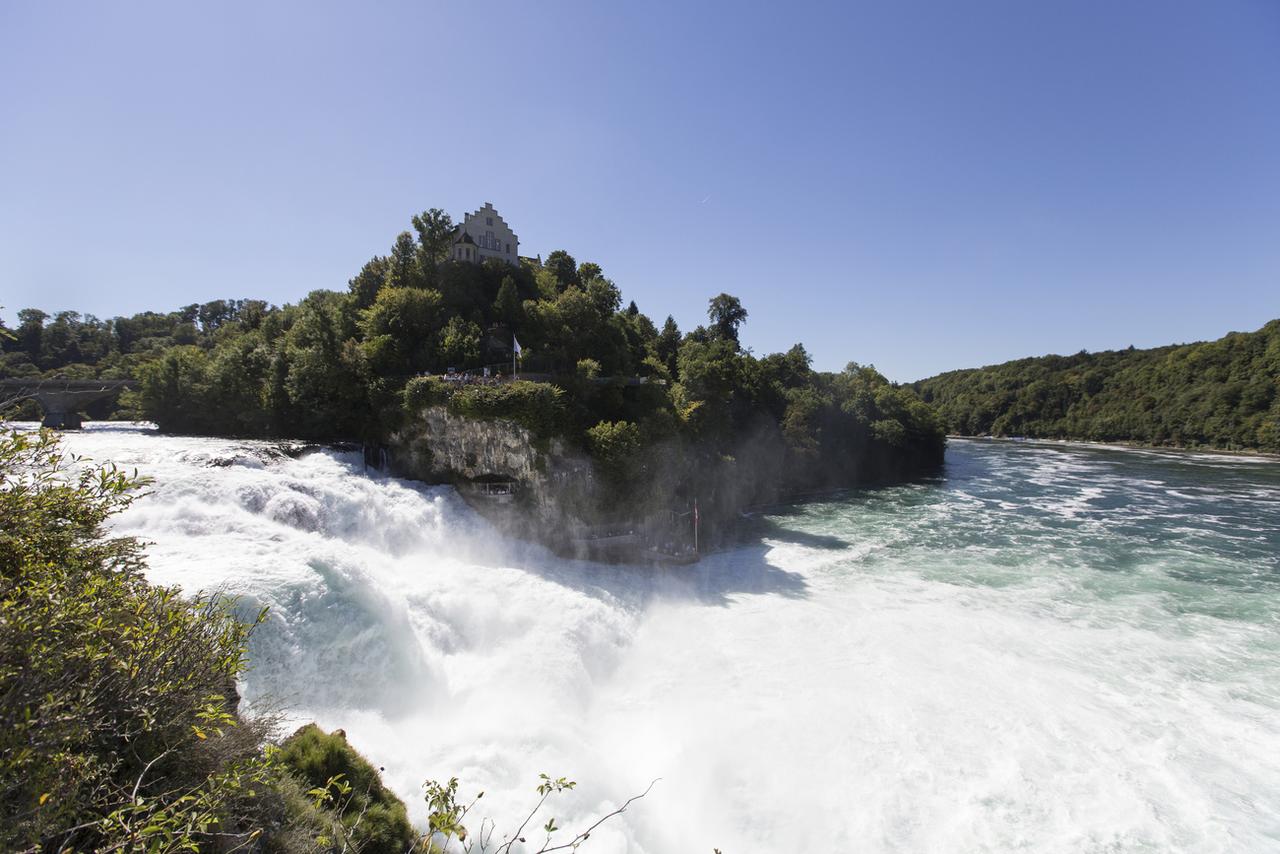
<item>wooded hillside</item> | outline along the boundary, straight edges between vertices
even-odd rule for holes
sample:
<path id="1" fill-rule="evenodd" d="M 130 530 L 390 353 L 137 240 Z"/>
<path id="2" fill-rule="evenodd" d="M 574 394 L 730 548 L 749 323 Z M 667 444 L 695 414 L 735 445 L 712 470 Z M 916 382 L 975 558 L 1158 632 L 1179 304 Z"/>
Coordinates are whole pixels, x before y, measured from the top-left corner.
<path id="1" fill-rule="evenodd" d="M 954 434 L 1136 442 L 1163 445 L 1280 451 L 1280 320 L 1274 320 L 1256 332 L 1232 333 L 1216 341 L 1160 347 L 1022 359 L 988 367 L 948 372 L 913 384 L 923 399 L 936 405 Z"/>

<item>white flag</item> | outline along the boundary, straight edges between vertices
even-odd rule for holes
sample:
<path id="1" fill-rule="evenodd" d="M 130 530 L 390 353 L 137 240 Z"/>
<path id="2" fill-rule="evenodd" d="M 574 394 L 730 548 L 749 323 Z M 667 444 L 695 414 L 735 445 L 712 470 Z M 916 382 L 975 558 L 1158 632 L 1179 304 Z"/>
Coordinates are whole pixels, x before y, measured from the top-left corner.
<path id="1" fill-rule="evenodd" d="M 520 354 L 522 350 L 517 338 L 513 334 L 513 349 L 515 354 Z"/>

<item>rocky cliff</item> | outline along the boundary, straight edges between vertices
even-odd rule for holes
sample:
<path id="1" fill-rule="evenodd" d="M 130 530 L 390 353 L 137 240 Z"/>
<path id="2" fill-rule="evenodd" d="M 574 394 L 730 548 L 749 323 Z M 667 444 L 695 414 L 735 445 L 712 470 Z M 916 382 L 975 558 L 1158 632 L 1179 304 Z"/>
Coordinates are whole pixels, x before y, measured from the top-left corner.
<path id="1" fill-rule="evenodd" d="M 585 528 L 596 498 L 597 482 L 590 459 L 558 438 L 540 440 L 524 427 L 509 420 L 478 420 L 450 413 L 444 405 L 426 407 L 390 439 L 391 468 L 396 474 L 434 483 L 453 483 L 474 505 L 518 526 L 553 525 Z M 488 494 L 484 489 L 511 483 L 511 493 Z"/>

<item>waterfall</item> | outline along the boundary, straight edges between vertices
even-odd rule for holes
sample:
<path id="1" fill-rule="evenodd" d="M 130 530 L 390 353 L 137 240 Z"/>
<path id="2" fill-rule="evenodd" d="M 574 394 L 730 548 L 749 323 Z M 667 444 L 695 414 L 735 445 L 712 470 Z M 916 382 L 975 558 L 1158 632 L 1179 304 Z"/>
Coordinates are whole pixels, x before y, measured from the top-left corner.
<path id="1" fill-rule="evenodd" d="M 537 546 L 503 538 L 449 489 L 390 478 L 365 465 L 362 452 L 318 451 L 293 459 L 270 443 L 158 436 L 137 428 L 98 426 L 66 438 L 72 450 L 154 477 L 151 491 L 115 522 L 117 531 L 147 539 L 153 581 L 238 595 L 246 616 L 267 605 L 270 617 L 254 636 L 242 692 L 249 709 L 284 709 L 290 720 L 343 728 L 422 821 L 421 782 L 460 776 L 464 795 L 484 789 L 483 812 L 510 828 L 532 803 L 537 773 L 570 776 L 580 785 L 551 811 L 563 827 L 582 827 L 661 777 L 651 795 L 591 836 L 589 851 L 809 851 L 1034 850 L 1038 851 L 1257 850 L 1276 846 L 1280 816 L 1280 467 L 1244 461 L 954 442 L 946 481 L 873 491 L 778 513 L 761 540 L 690 566 L 665 570 L 564 561 Z"/>

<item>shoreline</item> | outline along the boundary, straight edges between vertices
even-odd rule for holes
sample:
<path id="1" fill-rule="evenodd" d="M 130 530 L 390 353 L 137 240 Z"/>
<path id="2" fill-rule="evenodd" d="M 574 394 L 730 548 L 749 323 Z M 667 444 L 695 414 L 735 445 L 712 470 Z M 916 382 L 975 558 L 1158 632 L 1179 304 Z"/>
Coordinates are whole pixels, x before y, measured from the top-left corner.
<path id="1" fill-rule="evenodd" d="M 1230 450 L 1218 448 L 1180 445 L 1164 445 L 1131 441 L 1098 441 L 1094 440 L 980 435 L 947 434 L 946 438 L 950 440 L 955 439 L 977 441 L 1020 442 L 1044 444 L 1126 450 L 1167 451 L 1181 453 L 1204 454 L 1228 457 L 1237 457 L 1260 461 L 1280 463 L 1280 453 L 1255 449 L 1244 449 Z"/>

